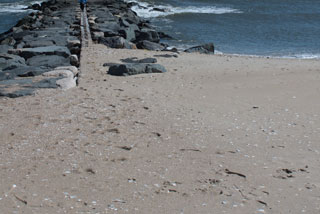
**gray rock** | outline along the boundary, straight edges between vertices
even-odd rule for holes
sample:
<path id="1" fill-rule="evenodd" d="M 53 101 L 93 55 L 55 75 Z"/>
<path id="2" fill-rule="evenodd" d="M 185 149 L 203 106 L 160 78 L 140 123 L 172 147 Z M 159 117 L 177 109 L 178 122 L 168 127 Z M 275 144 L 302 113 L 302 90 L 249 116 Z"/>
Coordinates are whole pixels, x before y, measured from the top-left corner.
<path id="1" fill-rule="evenodd" d="M 199 46 L 192 47 L 188 49 L 187 49 L 183 52 L 191 53 L 196 52 L 206 54 L 213 54 L 214 52 L 214 47 L 213 43 L 206 43 L 208 44 L 204 44 Z"/>
<path id="2" fill-rule="evenodd" d="M 14 47 L 7 45 L 0 45 L 0 53 L 7 53 L 9 49 L 12 49 Z"/>
<path id="3" fill-rule="evenodd" d="M 120 76 L 124 76 L 140 74 L 147 73 L 162 73 L 166 72 L 166 69 L 161 65 L 157 64 L 153 64 L 135 63 L 129 63 L 131 64 L 126 64 L 114 65 L 109 68 L 108 73 L 108 74 L 113 75 Z"/>
<path id="4" fill-rule="evenodd" d="M 79 60 L 77 55 L 71 55 L 70 58 L 70 64 L 73 66 L 79 66 Z"/>
<path id="5" fill-rule="evenodd" d="M 20 55 L 22 57 L 26 59 L 28 59 L 35 56 L 44 55 L 56 55 L 61 56 L 66 58 L 70 56 L 71 54 L 68 48 L 67 47 L 57 46 L 48 46 L 46 47 L 28 48 L 17 49 L 9 50 L 9 53 Z"/>
<path id="6" fill-rule="evenodd" d="M 26 66 L 25 61 L 23 58 L 16 55 L 6 54 L 0 54 L 0 70 L 4 70 L 2 71 L 14 69 L 20 67 Z"/>
<path id="7" fill-rule="evenodd" d="M 129 63 L 156 63 L 157 61 L 157 59 L 155 58 L 146 58 L 138 60 L 136 57 L 132 57 L 132 58 L 121 59 L 122 62 Z"/>
<path id="8" fill-rule="evenodd" d="M 42 66 L 46 67 L 53 68 L 60 66 L 66 66 L 70 65 L 70 60 L 69 58 L 65 58 L 61 56 L 53 55 L 52 56 L 48 55 L 39 55 L 28 59 L 26 63 L 30 66 Z"/>
<path id="9" fill-rule="evenodd" d="M 143 41 L 141 41 L 137 43 L 137 48 L 142 49 L 157 51 L 160 51 L 166 48 L 160 44 L 152 42 L 145 40 Z"/>
<path id="10" fill-rule="evenodd" d="M 136 31 L 136 40 L 139 41 L 147 40 L 149 41 L 158 43 L 160 40 L 160 38 L 157 32 L 154 30 L 144 28 L 140 31 Z"/>
<path id="11" fill-rule="evenodd" d="M 1 44 L 1 45 L 5 45 L 14 46 L 16 43 L 15 39 L 11 37 L 8 37 L 2 41 Z"/>
<path id="12" fill-rule="evenodd" d="M 146 73 L 162 73 L 167 72 L 167 71 L 164 66 L 163 66 L 159 64 L 147 64 L 146 69 Z"/>
<path id="13" fill-rule="evenodd" d="M 129 41 L 134 41 L 136 39 L 135 32 L 135 28 L 133 27 L 128 27 L 124 28 L 119 31 L 120 35 L 121 35 L 126 39 Z"/>
<path id="14" fill-rule="evenodd" d="M 0 89 L 0 97 L 3 96 L 11 98 L 15 98 L 19 97 L 26 96 L 34 95 L 35 93 L 35 89 L 29 88 L 25 89 L 19 90 L 12 92 L 7 92 Z"/>
<path id="15" fill-rule="evenodd" d="M 121 49 L 125 48 L 126 49 L 135 49 L 135 45 L 132 43 L 124 39 L 123 37 L 115 36 L 116 37 L 101 38 L 99 39 L 99 43 L 101 43 L 111 48 L 116 48 Z"/>
<path id="16" fill-rule="evenodd" d="M 36 40 L 34 41 L 30 41 L 26 42 L 25 46 L 23 47 L 32 48 L 42 47 L 49 46 L 54 46 L 54 42 L 51 40 Z"/>

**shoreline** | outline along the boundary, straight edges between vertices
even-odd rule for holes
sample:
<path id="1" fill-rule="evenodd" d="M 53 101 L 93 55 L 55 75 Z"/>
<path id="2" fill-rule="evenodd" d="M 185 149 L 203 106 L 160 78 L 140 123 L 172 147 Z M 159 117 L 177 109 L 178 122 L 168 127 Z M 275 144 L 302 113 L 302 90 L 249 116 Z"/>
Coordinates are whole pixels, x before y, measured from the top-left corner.
<path id="1" fill-rule="evenodd" d="M 81 72 L 79 85 L 68 90 L 47 89 L 35 91 L 33 95 L 14 98 L 0 97 L 0 210 L 6 213 L 132 213 L 143 214 L 158 213 L 162 214 L 175 213 L 193 214 L 198 213 L 233 213 L 237 214 L 258 213 L 319 213 L 320 190 L 319 173 L 320 102 L 319 98 L 320 60 L 280 59 L 208 54 L 115 48 L 93 43 L 87 47 L 81 47 Z M 89 7 L 89 21 L 93 37 L 101 36 L 105 39 L 105 34 L 125 43 L 123 39 L 103 27 L 109 19 L 114 23 L 124 17 L 114 6 L 112 17 L 100 4 L 94 4 L 97 8 Z M 167 73 L 150 73 L 128 76 L 108 75 L 111 66 L 147 59 L 165 66 Z M 122 25 L 127 25 L 128 20 L 121 20 Z M 111 24 L 117 30 L 117 24 Z M 44 77 L 40 75 L 32 78 Z"/>

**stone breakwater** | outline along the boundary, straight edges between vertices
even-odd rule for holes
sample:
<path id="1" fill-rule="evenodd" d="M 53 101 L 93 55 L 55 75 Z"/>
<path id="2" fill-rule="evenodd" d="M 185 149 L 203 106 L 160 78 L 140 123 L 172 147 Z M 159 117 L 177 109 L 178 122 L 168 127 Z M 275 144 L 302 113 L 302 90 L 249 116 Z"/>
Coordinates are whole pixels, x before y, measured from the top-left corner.
<path id="1" fill-rule="evenodd" d="M 31 13 L 17 23 L 12 29 L 0 35 L 0 96 L 15 97 L 31 95 L 39 88 L 60 88 L 67 89 L 75 86 L 78 73 L 79 59 L 81 50 L 80 33 L 80 11 L 77 4 L 73 1 L 57 0 L 49 0 L 41 4 L 34 4 L 31 8 L 37 11 Z"/>
<path id="2" fill-rule="evenodd" d="M 162 39 L 175 39 L 163 32 L 156 31 L 154 27 L 151 25 L 150 21 L 140 17 L 130 8 L 133 6 L 139 5 L 135 2 L 127 2 L 116 0 L 99 0 L 89 5 L 89 11 L 88 9 L 90 28 L 92 35 L 92 39 L 97 42 L 105 45 L 111 48 L 141 49 L 156 51 L 171 51 L 178 52 L 176 48 L 171 48 L 166 44 L 161 42 Z M 212 43 L 186 49 L 185 52 L 214 53 L 214 47 Z M 155 11 L 157 8 L 153 8 Z"/>
<path id="3" fill-rule="evenodd" d="M 28 95 L 33 95 L 36 90 L 40 88 L 57 88 L 68 89 L 75 86 L 79 73 L 78 68 L 80 64 L 81 41 L 81 26 L 80 28 L 81 12 L 79 6 L 75 1 L 69 0 L 49 0 L 41 4 L 35 4 L 30 8 L 36 11 L 31 13 L 17 23 L 17 25 L 8 31 L 0 35 L 0 96 L 6 96 L 11 98 Z M 171 51 L 178 52 L 177 48 L 169 48 L 167 44 L 161 43 L 161 39 L 174 39 L 165 33 L 156 31 L 149 21 L 138 16 L 131 8 L 135 3 L 134 2 L 128 3 L 117 0 L 91 0 L 87 8 L 88 20 L 90 27 L 91 36 L 93 41 L 107 46 L 113 48 L 142 49 L 156 51 Z M 137 64 L 134 65 L 130 64 L 125 66 L 115 68 L 108 74 L 126 75 L 142 73 L 159 72 L 166 72 L 162 66 L 150 64 L 145 66 Z M 188 52 L 213 53 L 214 49 L 213 44 L 207 44 L 184 50 Z"/>

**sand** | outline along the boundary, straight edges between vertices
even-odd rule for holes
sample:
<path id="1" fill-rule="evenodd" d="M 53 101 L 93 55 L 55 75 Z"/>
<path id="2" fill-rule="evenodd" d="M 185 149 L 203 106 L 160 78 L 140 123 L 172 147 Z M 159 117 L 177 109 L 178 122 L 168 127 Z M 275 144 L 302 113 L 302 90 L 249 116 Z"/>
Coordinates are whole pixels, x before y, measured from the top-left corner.
<path id="1" fill-rule="evenodd" d="M 168 53 L 137 50 L 121 50 L 109 49 L 101 45 L 93 45 L 83 50 L 82 73 L 79 86 L 68 91 L 49 89 L 39 90 L 35 96 L 12 99 L 0 97 L 0 213 L 186 213 L 320 213 L 320 172 L 319 168 L 320 136 L 320 60 L 276 59 L 220 55 L 178 54 L 177 58 L 156 57 L 159 63 L 167 67 L 168 73 L 118 77 L 107 75 L 108 67 L 103 67 L 103 63 L 116 63 L 127 57 L 145 58 Z"/>

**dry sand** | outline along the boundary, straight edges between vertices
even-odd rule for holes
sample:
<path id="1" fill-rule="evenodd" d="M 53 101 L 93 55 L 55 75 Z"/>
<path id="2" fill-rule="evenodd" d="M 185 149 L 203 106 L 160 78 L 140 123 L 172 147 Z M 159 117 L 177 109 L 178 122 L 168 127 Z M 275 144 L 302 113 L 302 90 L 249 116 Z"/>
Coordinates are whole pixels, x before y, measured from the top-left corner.
<path id="1" fill-rule="evenodd" d="M 88 59 L 81 64 L 82 74 L 79 87 L 66 91 L 48 89 L 39 91 L 36 96 L 25 97 L 14 99 L 0 98 L 0 213 L 166 213 L 170 214 L 223 213 L 320 213 L 320 141 L 320 60 L 302 60 L 274 59 L 228 56 L 216 56 L 180 53 L 178 58 L 157 57 L 159 63 L 167 68 L 169 72 L 162 74 L 148 74 L 125 77 L 114 77 L 106 74 L 107 68 L 102 66 L 106 62 L 120 62 L 119 59 L 130 57 L 144 58 L 165 53 L 136 50 L 116 50 L 93 44 L 82 53 Z"/>

